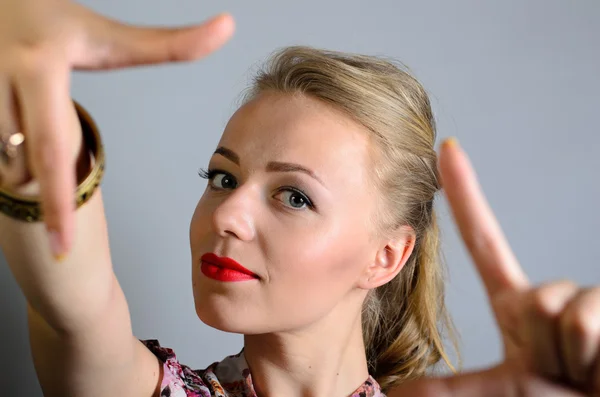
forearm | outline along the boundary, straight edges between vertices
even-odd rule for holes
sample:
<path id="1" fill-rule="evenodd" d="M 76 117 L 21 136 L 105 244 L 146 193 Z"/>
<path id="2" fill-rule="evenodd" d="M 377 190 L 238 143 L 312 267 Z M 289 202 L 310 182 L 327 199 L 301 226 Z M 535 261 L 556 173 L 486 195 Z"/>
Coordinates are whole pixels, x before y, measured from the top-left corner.
<path id="1" fill-rule="evenodd" d="M 106 222 L 101 191 L 98 187 L 90 200 L 76 211 L 76 216 L 74 245 L 68 256 L 61 262 L 56 262 L 51 253 L 47 233 L 43 223 L 28 223 L 13 219 L 0 213 L 0 245 L 12 272 L 31 307 L 41 315 L 51 327 L 60 332 L 69 332 L 84 328 L 94 321 L 95 316 L 103 310 L 110 300 L 116 286 L 110 255 Z M 89 157 L 81 155 L 78 158 L 78 174 L 82 175 L 89 170 Z M 35 183 L 31 183 L 27 188 L 19 191 L 31 194 L 37 190 Z"/>

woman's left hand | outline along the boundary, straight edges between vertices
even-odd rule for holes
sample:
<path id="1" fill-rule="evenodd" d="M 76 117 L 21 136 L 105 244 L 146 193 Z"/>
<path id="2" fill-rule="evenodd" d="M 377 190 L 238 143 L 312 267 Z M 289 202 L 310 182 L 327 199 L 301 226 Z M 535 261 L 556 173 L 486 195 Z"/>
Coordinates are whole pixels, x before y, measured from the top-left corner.
<path id="1" fill-rule="evenodd" d="M 525 274 L 514 255 L 478 184 L 475 173 L 466 155 L 453 139 L 442 144 L 439 167 L 443 186 L 456 223 L 485 286 L 494 314 L 502 335 L 505 351 L 504 365 L 567 386 L 572 390 L 595 396 L 600 394 L 600 287 L 582 288 L 570 281 L 561 281 L 535 287 L 531 286 Z"/>

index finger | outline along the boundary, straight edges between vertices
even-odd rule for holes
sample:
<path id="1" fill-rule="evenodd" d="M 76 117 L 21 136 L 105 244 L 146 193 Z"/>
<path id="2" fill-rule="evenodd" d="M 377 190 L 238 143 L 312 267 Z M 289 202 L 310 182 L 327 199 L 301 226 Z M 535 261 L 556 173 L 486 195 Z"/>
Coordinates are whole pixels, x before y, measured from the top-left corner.
<path id="1" fill-rule="evenodd" d="M 69 91 L 70 70 L 57 66 L 54 71 L 52 64 L 42 70 L 27 71 L 17 78 L 16 85 L 18 92 L 23 126 L 26 132 L 27 146 L 27 155 L 33 176 L 39 184 L 42 213 L 49 233 L 51 250 L 56 259 L 60 260 L 70 248 L 73 237 L 76 179 L 74 161 L 72 154 L 71 130 L 73 127 L 70 123 L 74 110 Z"/>
<path id="2" fill-rule="evenodd" d="M 508 289 L 519 290 L 529 287 L 527 278 L 512 251 L 480 187 L 473 169 L 468 158 L 455 139 L 451 138 L 442 144 L 439 159 L 439 169 L 442 180 L 443 187 L 456 223 L 463 239 L 490 296 L 494 296 L 499 293 Z"/>

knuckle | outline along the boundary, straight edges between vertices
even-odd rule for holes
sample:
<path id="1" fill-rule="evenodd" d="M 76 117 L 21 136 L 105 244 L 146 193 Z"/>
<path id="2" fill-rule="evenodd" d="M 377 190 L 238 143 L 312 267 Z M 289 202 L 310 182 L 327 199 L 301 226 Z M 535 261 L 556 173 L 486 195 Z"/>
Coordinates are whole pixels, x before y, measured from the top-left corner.
<path id="1" fill-rule="evenodd" d="M 560 284 L 548 284 L 540 287 L 533 291 L 532 296 L 532 314 L 545 317 L 550 317 L 558 315 L 564 306 L 564 299 L 561 299 L 562 295 L 561 293 L 564 286 Z"/>
<path id="2" fill-rule="evenodd" d="M 47 46 L 38 45 L 38 46 L 28 48 L 20 50 L 18 54 L 17 68 L 16 73 L 24 78 L 33 79 L 43 76 L 56 70 L 56 65 L 57 53 L 55 48 L 47 48 Z"/>
<path id="3" fill-rule="evenodd" d="M 566 320 L 564 326 L 566 331 L 571 335 L 579 338 L 588 336 L 591 332 L 590 322 L 579 311 L 571 317 L 567 322 Z"/>
<path id="4" fill-rule="evenodd" d="M 573 281 L 568 279 L 564 280 L 560 280 L 553 283 L 550 285 L 553 285 L 558 289 L 563 292 L 568 292 L 576 290 L 579 288 L 577 284 Z"/>
<path id="5" fill-rule="evenodd" d="M 43 51 L 36 49 L 29 49 L 27 50 L 22 50 L 19 59 L 20 57 L 19 73 L 28 76 L 36 76 L 44 72 L 47 66 L 47 59 L 44 58 Z"/>
<path id="6" fill-rule="evenodd" d="M 165 40 L 163 44 L 163 52 L 167 61 L 172 63 L 185 61 L 189 59 L 189 56 L 183 51 L 176 47 L 174 41 Z"/>
<path id="7" fill-rule="evenodd" d="M 574 304 L 572 308 L 565 313 L 562 323 L 563 329 L 569 334 L 577 338 L 600 337 L 600 310 L 590 305 L 586 305 L 581 299 L 578 303 Z"/>

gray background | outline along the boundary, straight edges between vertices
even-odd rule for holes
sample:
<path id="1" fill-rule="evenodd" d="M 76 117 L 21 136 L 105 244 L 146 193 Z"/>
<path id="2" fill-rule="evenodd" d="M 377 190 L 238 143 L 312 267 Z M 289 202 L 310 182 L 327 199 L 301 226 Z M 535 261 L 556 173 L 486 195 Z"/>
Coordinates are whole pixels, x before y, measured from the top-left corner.
<path id="1" fill-rule="evenodd" d="M 600 108 L 600 3 L 596 0 L 412 1 L 398 0 L 210 1 L 86 0 L 89 5 L 107 15 L 133 23 L 180 24 L 201 20 L 222 11 L 230 11 L 237 18 L 237 35 L 218 53 L 199 63 L 98 74 L 76 74 L 72 94 L 89 109 L 103 130 L 108 156 L 108 170 L 103 185 L 115 267 L 130 304 L 135 334 L 141 338 L 157 338 L 177 351 L 183 362 L 199 368 L 241 349 L 241 336 L 218 332 L 202 324 L 195 315 L 191 288 L 188 223 L 205 185 L 195 172 L 206 163 L 254 67 L 278 46 L 305 44 L 340 50 L 392 56 L 408 64 L 432 95 L 441 137 L 456 135 L 470 154 L 492 206 L 529 276 L 536 283 L 567 277 L 585 284 L 600 284 L 600 271 L 597 263 L 600 187 L 598 179 L 600 141 L 597 119 Z M 483 290 L 442 200 L 437 204 L 442 216 L 444 245 L 450 269 L 449 304 L 461 336 L 466 369 L 492 364 L 501 358 L 499 339 Z M 41 396 L 30 357 L 24 300 L 3 259 L 0 265 L 0 395 Z"/>

